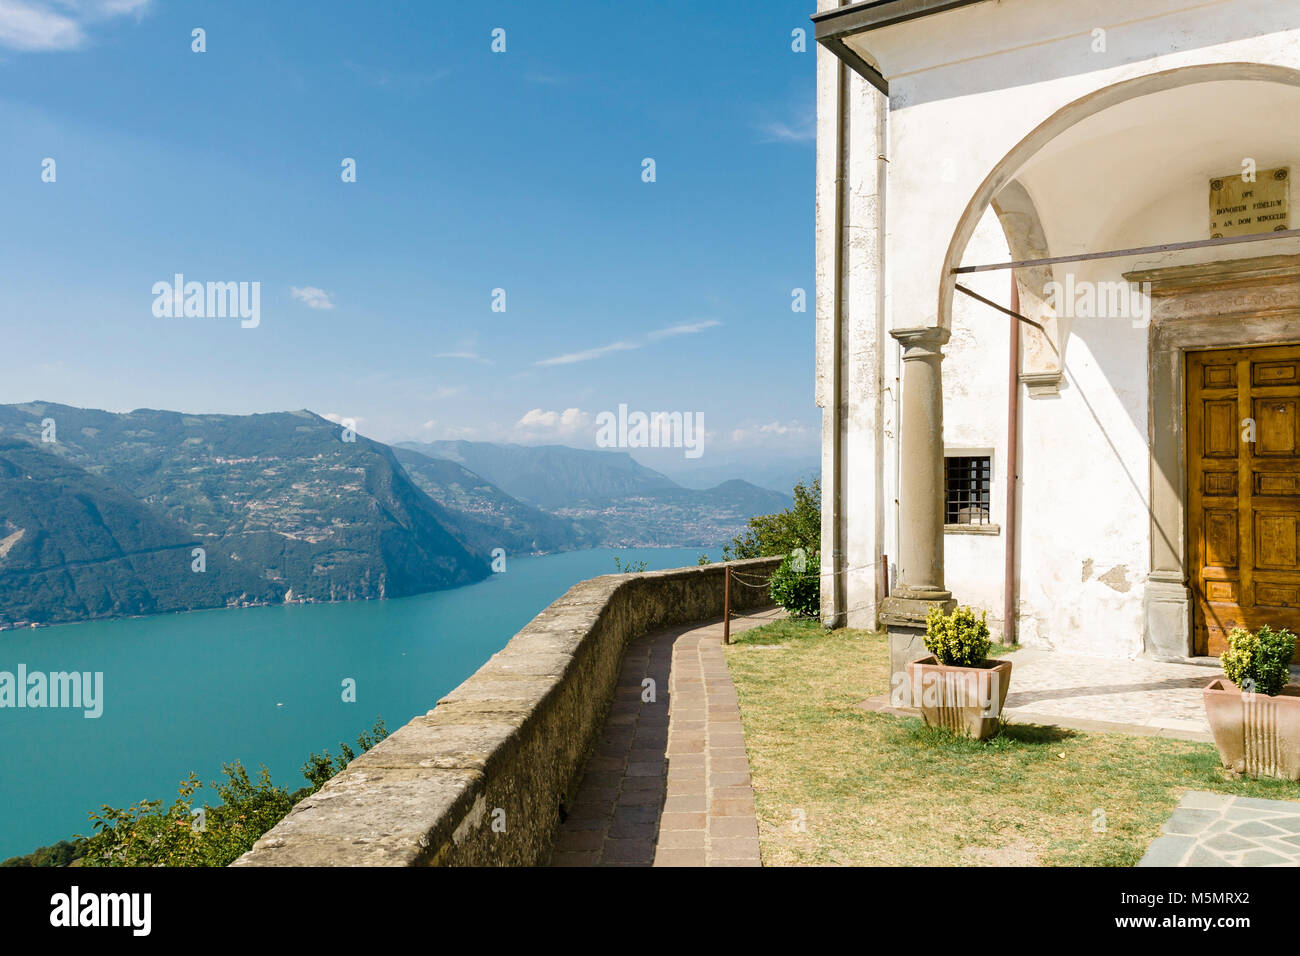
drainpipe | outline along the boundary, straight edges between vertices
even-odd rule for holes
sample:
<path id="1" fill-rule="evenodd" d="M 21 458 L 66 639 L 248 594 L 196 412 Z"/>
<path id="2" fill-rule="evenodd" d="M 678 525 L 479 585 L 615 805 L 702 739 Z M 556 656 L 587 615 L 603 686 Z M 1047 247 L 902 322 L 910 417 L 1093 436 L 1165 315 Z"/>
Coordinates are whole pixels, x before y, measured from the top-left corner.
<path id="1" fill-rule="evenodd" d="M 832 390 L 833 431 L 832 435 L 833 487 L 829 489 L 832 509 L 832 596 L 834 611 L 832 626 L 847 626 L 847 592 L 844 529 L 846 518 L 843 511 L 844 495 L 843 435 L 846 415 L 843 396 L 844 336 L 844 314 L 843 275 L 845 260 L 845 240 L 843 236 L 846 133 L 846 113 L 848 106 L 848 79 L 846 65 L 837 58 L 836 153 L 834 219 Z"/>
<path id="2" fill-rule="evenodd" d="M 1019 401 L 1020 331 L 1018 318 L 1009 318 L 1010 332 L 1008 386 L 1007 462 L 1006 469 L 1006 515 L 1004 525 L 1005 566 L 1004 571 L 1004 643 L 1018 643 L 1016 610 L 1017 604 L 1016 573 L 1017 539 L 1017 511 L 1019 424 Z M 1014 314 L 1020 311 L 1019 293 L 1014 270 L 1011 270 L 1011 290 L 1010 309 Z"/>

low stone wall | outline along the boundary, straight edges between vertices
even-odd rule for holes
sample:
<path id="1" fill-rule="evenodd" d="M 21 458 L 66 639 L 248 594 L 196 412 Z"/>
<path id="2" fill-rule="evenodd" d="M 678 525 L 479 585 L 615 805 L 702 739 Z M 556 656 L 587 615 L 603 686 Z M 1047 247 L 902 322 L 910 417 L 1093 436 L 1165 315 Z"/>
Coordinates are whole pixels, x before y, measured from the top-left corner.
<path id="1" fill-rule="evenodd" d="M 427 715 L 416 718 L 355 760 L 266 834 L 234 866 L 291 866 L 538 865 L 548 860 L 563 804 L 570 796 L 611 703 L 626 646 L 635 638 L 667 627 L 716 619 L 722 611 L 725 563 L 686 569 L 600 577 L 580 582 L 542 612 Z M 732 583 L 732 607 L 738 611 L 771 605 L 766 589 Z M 781 559 L 763 558 L 729 563 L 750 578 L 770 576 Z"/>

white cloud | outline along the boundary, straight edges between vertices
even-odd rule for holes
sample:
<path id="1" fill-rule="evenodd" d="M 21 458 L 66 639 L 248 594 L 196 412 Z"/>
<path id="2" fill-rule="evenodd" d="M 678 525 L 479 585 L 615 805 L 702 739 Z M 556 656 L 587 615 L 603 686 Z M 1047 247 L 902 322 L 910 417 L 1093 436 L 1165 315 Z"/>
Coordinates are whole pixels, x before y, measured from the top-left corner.
<path id="1" fill-rule="evenodd" d="M 626 341 L 621 341 L 604 346 L 583 351 L 565 354 L 537 361 L 533 365 L 542 366 L 549 366 L 569 364 L 596 359 L 613 352 L 633 350 L 641 348 L 641 343 Z"/>
<path id="2" fill-rule="evenodd" d="M 86 27 L 92 24 L 124 15 L 142 15 L 152 0 L 0 0 L 0 46 L 27 51 L 74 50 L 84 45 L 88 38 Z"/>
<path id="3" fill-rule="evenodd" d="M 438 386 L 428 393 L 427 398 L 431 400 L 436 400 L 448 398 L 462 393 L 466 391 L 466 386 Z"/>
<path id="4" fill-rule="evenodd" d="M 561 355 L 533 362 L 534 366 L 547 366 L 564 365 L 597 359 L 616 352 L 635 350 L 642 348 L 646 345 L 671 337 L 698 333 L 706 329 L 721 325 L 720 321 L 712 319 L 691 323 L 682 323 L 652 331 L 646 334 L 643 341 L 632 341 L 626 340 L 595 348 Z"/>
<path id="5" fill-rule="evenodd" d="M 450 352 L 438 353 L 434 355 L 434 359 L 447 359 L 473 361 L 490 365 L 494 362 L 481 356 L 473 352 L 464 351 L 460 352 Z"/>
<path id="6" fill-rule="evenodd" d="M 721 321 L 711 319 L 693 323 L 684 323 L 649 332 L 646 338 L 652 341 L 657 341 L 661 339 L 688 334 L 696 334 L 709 328 L 720 326 Z"/>
<path id="7" fill-rule="evenodd" d="M 290 291 L 293 298 L 303 302 L 310 308 L 317 309 L 333 309 L 332 294 L 316 287 L 291 287 Z"/>
<path id="8" fill-rule="evenodd" d="M 366 419 L 358 417 L 343 416 L 336 413 L 328 412 L 320 416 L 338 425 L 345 425 L 357 429 Z"/>
<path id="9" fill-rule="evenodd" d="M 816 135 L 815 110 L 809 110 L 798 119 L 791 123 L 773 121 L 760 124 L 759 129 L 764 142 L 800 143 L 815 141 Z"/>
<path id="10" fill-rule="evenodd" d="M 425 422 L 421 427 L 422 429 L 431 431 L 435 428 L 437 424 L 436 420 L 431 419 Z"/>
<path id="11" fill-rule="evenodd" d="M 403 89 L 424 89 L 451 74 L 450 68 L 442 68 L 434 72 L 393 71 L 385 68 L 370 67 L 351 60 L 345 60 L 343 65 L 351 72 L 371 86 L 382 88 Z"/>
<path id="12" fill-rule="evenodd" d="M 551 432 L 559 434 L 571 434 L 590 426 L 591 420 L 590 414 L 575 407 L 559 411 L 544 410 L 535 408 L 525 413 L 515 425 L 516 430 L 528 432 Z"/>
<path id="13" fill-rule="evenodd" d="M 766 439 L 773 438 L 781 439 L 805 435 L 809 430 L 806 426 L 794 421 L 786 423 L 774 421 L 763 424 L 742 428 L 734 429 L 731 434 L 732 443 L 759 443 Z"/>

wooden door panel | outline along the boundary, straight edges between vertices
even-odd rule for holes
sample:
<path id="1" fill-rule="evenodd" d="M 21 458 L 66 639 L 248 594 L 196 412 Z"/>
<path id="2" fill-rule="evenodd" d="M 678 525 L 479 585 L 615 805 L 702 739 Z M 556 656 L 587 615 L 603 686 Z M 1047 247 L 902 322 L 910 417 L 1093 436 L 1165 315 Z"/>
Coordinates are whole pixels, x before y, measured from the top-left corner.
<path id="1" fill-rule="evenodd" d="M 1233 570 L 1238 569 L 1238 558 L 1239 536 L 1236 511 L 1216 510 L 1206 509 L 1204 524 L 1205 531 L 1204 542 L 1204 567 L 1208 569 Z"/>
<path id="2" fill-rule="evenodd" d="M 1300 501 L 1300 473 L 1286 473 L 1255 470 L 1253 474 L 1253 498 L 1294 498 Z"/>
<path id="3" fill-rule="evenodd" d="M 1284 513 L 1256 512 L 1255 554 L 1254 567 L 1258 570 L 1289 571 L 1297 567 L 1297 533 L 1300 529 L 1300 522 L 1297 515 Z"/>
<path id="4" fill-rule="evenodd" d="M 1300 383 L 1300 362 L 1255 362 L 1253 366 L 1252 384 L 1256 386 L 1268 386 L 1291 385 Z"/>
<path id="5" fill-rule="evenodd" d="M 1300 609 L 1300 585 L 1283 583 L 1275 584 L 1259 580 L 1256 584 L 1255 602 L 1257 607 L 1263 607 L 1277 609 L 1284 609 L 1289 608 Z"/>
<path id="6" fill-rule="evenodd" d="M 1209 458 L 1236 458 L 1238 445 L 1237 402 L 1235 398 L 1229 399 L 1204 401 L 1204 419 L 1203 456 Z"/>
<path id="7" fill-rule="evenodd" d="M 1230 388 L 1235 390 L 1236 384 L 1237 367 L 1235 363 L 1225 364 L 1206 364 L 1202 366 L 1202 389 Z"/>
<path id="8" fill-rule="evenodd" d="M 1189 546 L 1194 603 L 1196 653 L 1218 655 L 1225 649 L 1228 633 L 1235 627 L 1284 626 L 1300 633 L 1300 346 L 1274 346 L 1187 354 L 1187 441 Z"/>
<path id="9" fill-rule="evenodd" d="M 1237 474 L 1233 472 L 1219 472 L 1205 471 L 1203 478 L 1203 495 L 1207 498 L 1228 498 L 1235 499 L 1237 494 Z"/>
<path id="10" fill-rule="evenodd" d="M 1257 430 L 1255 457 L 1295 457 L 1300 446 L 1300 419 L 1297 415 L 1297 398 L 1267 398 L 1254 399 L 1254 414 Z"/>

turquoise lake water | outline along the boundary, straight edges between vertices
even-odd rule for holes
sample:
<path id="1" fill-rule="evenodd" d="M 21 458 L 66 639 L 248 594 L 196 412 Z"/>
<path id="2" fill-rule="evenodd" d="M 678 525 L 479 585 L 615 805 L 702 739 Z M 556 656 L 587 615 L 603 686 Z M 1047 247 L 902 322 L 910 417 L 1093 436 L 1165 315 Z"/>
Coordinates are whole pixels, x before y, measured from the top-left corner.
<path id="1" fill-rule="evenodd" d="M 0 633 L 0 671 L 16 672 L 103 671 L 103 714 L 88 720 L 80 709 L 0 709 L 0 860 L 92 829 L 86 812 L 105 803 L 120 807 L 146 799 L 174 800 L 178 783 L 192 770 L 206 783 L 199 796 L 217 802 L 208 784 L 219 777 L 222 764 L 239 758 L 254 776 L 259 764 L 269 767 L 276 782 L 294 789 L 306 783 L 298 771 L 309 754 L 351 743 L 381 715 L 391 731 L 433 707 L 437 699 L 463 681 L 534 616 L 579 580 L 615 571 L 613 556 L 646 562 L 651 570 L 695 565 L 702 548 L 597 550 L 510 560 L 505 572 L 468 587 L 395 600 L 195 612 Z M 344 678 L 356 680 L 356 703 L 342 702 Z"/>

